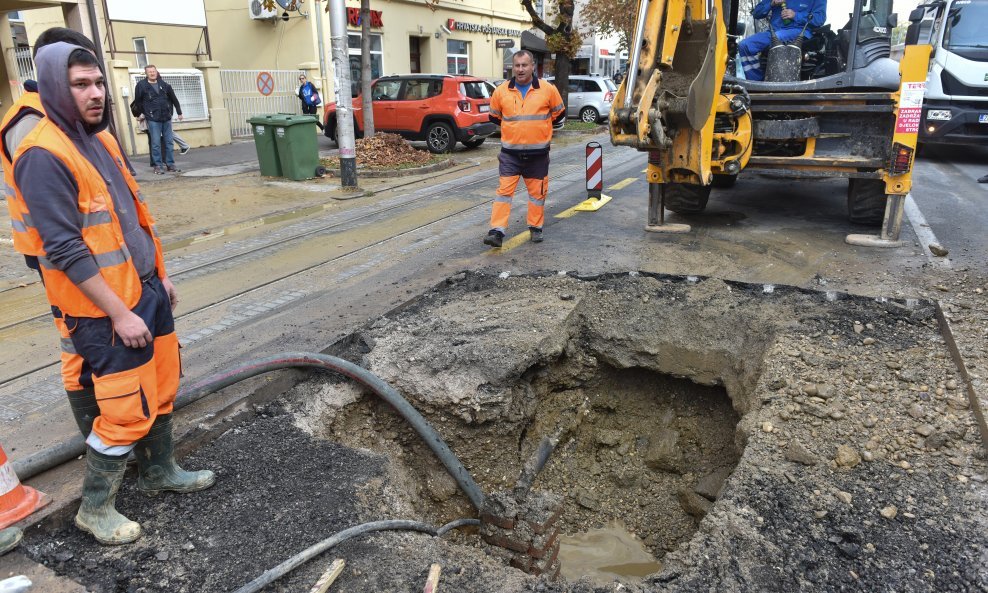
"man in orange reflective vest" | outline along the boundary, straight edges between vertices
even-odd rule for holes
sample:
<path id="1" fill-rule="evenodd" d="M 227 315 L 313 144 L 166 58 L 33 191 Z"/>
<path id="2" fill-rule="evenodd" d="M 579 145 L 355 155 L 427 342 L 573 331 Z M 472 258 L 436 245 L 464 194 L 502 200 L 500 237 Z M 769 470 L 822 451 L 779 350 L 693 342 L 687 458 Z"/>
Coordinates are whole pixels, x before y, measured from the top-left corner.
<path id="1" fill-rule="evenodd" d="M 166 491 L 191 492 L 210 487 L 216 479 L 211 471 L 186 472 L 174 460 L 171 413 L 180 375 L 179 347 L 172 312 L 179 298 L 166 273 L 161 246 L 154 229 L 154 221 L 114 139 L 106 130 L 110 118 L 106 106 L 105 76 L 95 55 L 88 49 L 62 42 L 45 46 L 36 56 L 39 92 L 46 117 L 24 138 L 13 157 L 16 202 L 22 218 L 32 223 L 26 236 L 38 258 L 49 303 L 61 311 L 75 350 L 91 367 L 99 414 L 87 439 L 87 470 L 76 525 L 104 544 L 124 544 L 140 538 L 141 526 L 117 512 L 114 499 L 122 481 L 128 454 L 133 450 L 138 464 L 138 489 L 150 494 Z"/>
<path id="2" fill-rule="evenodd" d="M 524 179 L 529 196 L 527 218 L 531 241 L 537 243 L 543 241 L 544 208 L 548 183 L 549 152 L 554 124 L 565 120 L 565 108 L 558 90 L 550 83 L 538 79 L 534 72 L 535 67 L 533 53 L 523 49 L 513 55 L 513 78 L 502 84 L 494 91 L 490 106 L 490 120 L 501 127 L 501 151 L 499 155 L 499 172 L 500 180 L 492 210 L 490 229 L 483 243 L 500 249 L 509 221 L 512 198 L 519 179 Z"/>
<path id="3" fill-rule="evenodd" d="M 3 166 L 7 206 L 11 217 L 12 237 L 15 250 L 24 256 L 27 267 L 40 273 L 38 258 L 41 254 L 40 244 L 31 238 L 33 226 L 29 217 L 26 221 L 23 214 L 27 209 L 17 202 L 12 161 L 13 156 L 22 141 L 45 116 L 35 80 L 24 82 L 24 93 L 14 103 L 0 122 L 0 162 Z M 53 307 L 52 312 L 56 328 L 60 334 L 61 370 L 63 385 L 75 418 L 84 438 L 89 436 L 94 419 L 100 413 L 95 398 L 90 368 L 76 352 L 60 311 Z M 80 46 L 95 53 L 95 47 L 91 41 L 79 32 L 64 27 L 53 27 L 41 33 L 35 42 L 34 55 L 47 45 L 61 41 Z"/>

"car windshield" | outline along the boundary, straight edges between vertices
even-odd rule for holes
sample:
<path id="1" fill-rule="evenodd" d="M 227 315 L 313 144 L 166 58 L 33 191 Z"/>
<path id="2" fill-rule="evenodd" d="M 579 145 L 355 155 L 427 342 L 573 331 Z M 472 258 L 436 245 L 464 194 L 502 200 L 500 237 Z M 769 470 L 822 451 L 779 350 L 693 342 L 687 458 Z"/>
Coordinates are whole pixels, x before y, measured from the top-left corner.
<path id="1" fill-rule="evenodd" d="M 948 16 L 944 37 L 944 47 L 951 49 L 974 48 L 988 48 L 988 37 L 984 32 L 986 23 L 988 23 L 988 0 L 957 0 L 952 6 Z"/>
<path id="2" fill-rule="evenodd" d="M 469 82 L 461 82 L 459 86 L 460 93 L 465 96 L 472 99 L 481 99 L 490 98 L 491 92 L 487 84 L 483 81 L 471 81 Z"/>

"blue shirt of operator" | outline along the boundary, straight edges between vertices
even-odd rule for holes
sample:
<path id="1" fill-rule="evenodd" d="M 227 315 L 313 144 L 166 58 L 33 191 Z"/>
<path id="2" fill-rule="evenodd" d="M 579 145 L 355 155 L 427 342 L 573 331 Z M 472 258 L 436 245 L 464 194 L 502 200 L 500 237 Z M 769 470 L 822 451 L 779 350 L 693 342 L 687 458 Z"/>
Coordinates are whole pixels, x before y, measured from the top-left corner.
<path id="1" fill-rule="evenodd" d="M 786 0 L 786 7 L 794 11 L 796 15 L 789 24 L 785 24 L 781 15 L 782 6 L 772 6 L 772 0 L 760 0 L 752 11 L 752 16 L 756 19 L 769 18 L 773 29 L 777 31 L 788 29 L 803 29 L 806 25 L 805 37 L 810 37 L 810 29 L 824 25 L 826 21 L 826 0 Z M 809 18 L 810 24 L 806 26 Z"/>

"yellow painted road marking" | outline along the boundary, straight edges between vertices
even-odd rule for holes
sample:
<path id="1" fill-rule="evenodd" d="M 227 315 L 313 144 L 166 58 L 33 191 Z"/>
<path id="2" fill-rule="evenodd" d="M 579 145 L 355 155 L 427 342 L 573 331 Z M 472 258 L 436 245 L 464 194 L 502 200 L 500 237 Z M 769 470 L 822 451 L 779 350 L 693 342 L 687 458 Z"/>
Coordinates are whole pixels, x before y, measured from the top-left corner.
<path id="1" fill-rule="evenodd" d="M 530 231 L 527 230 L 519 234 L 504 241 L 500 250 L 502 252 L 508 251 L 530 241 Z"/>
<path id="2" fill-rule="evenodd" d="M 578 212 L 577 207 L 580 205 L 578 204 L 574 206 L 555 215 L 554 217 L 559 219 L 563 219 L 568 218 L 574 216 Z"/>
<path id="3" fill-rule="evenodd" d="M 618 182 L 608 188 L 608 190 L 620 190 L 634 182 L 638 180 L 638 178 L 627 178 Z"/>

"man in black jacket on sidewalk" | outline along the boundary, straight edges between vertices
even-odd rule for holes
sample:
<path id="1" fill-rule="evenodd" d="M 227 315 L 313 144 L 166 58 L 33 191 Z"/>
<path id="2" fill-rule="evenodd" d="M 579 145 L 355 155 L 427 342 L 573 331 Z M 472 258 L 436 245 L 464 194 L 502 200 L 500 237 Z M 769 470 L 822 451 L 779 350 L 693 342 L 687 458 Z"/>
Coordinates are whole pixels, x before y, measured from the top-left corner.
<path id="1" fill-rule="evenodd" d="M 171 86 L 161 79 L 155 66 L 149 65 L 145 67 L 146 78 L 138 83 L 135 90 L 134 106 L 141 111 L 138 117 L 146 119 L 152 156 L 156 174 L 163 174 L 166 170 L 170 172 L 181 172 L 175 166 L 174 159 L 172 119 L 173 111 L 177 113 L 179 121 L 183 120 L 181 107 Z M 162 156 L 162 143 L 164 147 L 164 155 Z"/>

